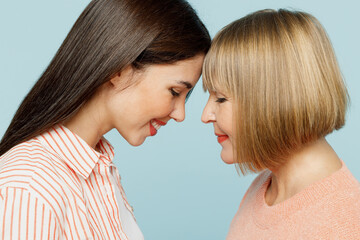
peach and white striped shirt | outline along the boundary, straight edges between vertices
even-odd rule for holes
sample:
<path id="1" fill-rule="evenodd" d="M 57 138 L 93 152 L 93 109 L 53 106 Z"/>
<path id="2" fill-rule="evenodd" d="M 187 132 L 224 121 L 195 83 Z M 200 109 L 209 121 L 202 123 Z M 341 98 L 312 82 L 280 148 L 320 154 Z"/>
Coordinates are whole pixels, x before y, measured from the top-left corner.
<path id="1" fill-rule="evenodd" d="M 132 209 L 128 203 L 120 181 L 120 177 L 116 167 L 112 162 L 114 155 L 112 146 L 102 137 L 97 146 L 100 152 L 96 151 L 80 138 L 62 125 L 57 125 L 46 132 L 30 140 L 16 146 L 0 157 L 0 239 L 112 239 L 131 240 L 129 232 L 124 229 L 124 210 L 128 210 L 127 216 L 131 216 L 133 223 L 131 228 L 139 231 L 136 236 L 143 239 L 142 235 L 134 219 Z M 125 224 L 129 226 L 132 222 Z"/>

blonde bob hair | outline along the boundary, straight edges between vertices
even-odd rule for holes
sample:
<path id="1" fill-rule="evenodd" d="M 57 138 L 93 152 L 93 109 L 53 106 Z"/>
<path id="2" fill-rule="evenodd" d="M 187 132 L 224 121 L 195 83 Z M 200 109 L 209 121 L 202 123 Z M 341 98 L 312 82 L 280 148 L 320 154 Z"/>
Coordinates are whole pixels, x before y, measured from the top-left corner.
<path id="1" fill-rule="evenodd" d="M 205 90 L 215 91 L 219 90 L 230 96 L 233 101 L 233 119 L 235 132 L 234 155 L 243 175 L 248 171 L 257 172 L 266 168 L 275 169 L 286 162 L 287 158 L 303 145 L 321 138 L 343 126 L 345 122 L 345 114 L 349 98 L 331 43 L 325 31 L 317 19 L 308 13 L 281 9 L 277 10 L 264 10 L 255 12 L 231 23 L 221 30 L 215 37 L 211 47 L 205 59 L 203 70 L 203 85 Z"/>

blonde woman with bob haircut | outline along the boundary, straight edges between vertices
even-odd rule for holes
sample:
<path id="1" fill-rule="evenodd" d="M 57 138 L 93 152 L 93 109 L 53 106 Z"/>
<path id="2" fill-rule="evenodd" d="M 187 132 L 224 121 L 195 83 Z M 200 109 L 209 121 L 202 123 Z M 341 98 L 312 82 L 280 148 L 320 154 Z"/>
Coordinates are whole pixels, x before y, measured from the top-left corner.
<path id="1" fill-rule="evenodd" d="M 346 109 L 349 99 L 332 46 L 325 31 L 316 18 L 307 13 L 280 9 L 258 11 L 233 22 L 220 31 L 216 36 L 204 63 L 203 72 L 203 87 L 211 93 L 202 116 L 203 123 L 213 123 L 215 133 L 222 148 L 221 157 L 225 163 L 236 163 L 243 174 L 250 172 L 261 172 L 247 191 L 231 224 L 227 240 L 242 239 L 360 239 L 360 185 L 326 140 L 325 136 L 344 125 Z"/>

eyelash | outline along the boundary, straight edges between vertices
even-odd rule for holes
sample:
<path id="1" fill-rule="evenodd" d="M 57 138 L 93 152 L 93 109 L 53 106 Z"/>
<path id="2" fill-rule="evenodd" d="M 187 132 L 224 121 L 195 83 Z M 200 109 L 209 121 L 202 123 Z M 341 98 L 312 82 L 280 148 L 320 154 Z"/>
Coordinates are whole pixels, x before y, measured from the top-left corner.
<path id="1" fill-rule="evenodd" d="M 190 97 L 190 95 L 191 95 L 194 88 L 191 88 L 187 94 L 185 100 L 185 104 L 187 102 Z"/>
<path id="2" fill-rule="evenodd" d="M 226 101 L 228 100 L 225 98 L 218 98 L 217 97 L 216 102 L 221 103 L 225 102 Z"/>
<path id="3" fill-rule="evenodd" d="M 175 91 L 175 90 L 171 88 L 170 90 L 171 94 L 175 97 L 177 97 L 181 94 Z"/>

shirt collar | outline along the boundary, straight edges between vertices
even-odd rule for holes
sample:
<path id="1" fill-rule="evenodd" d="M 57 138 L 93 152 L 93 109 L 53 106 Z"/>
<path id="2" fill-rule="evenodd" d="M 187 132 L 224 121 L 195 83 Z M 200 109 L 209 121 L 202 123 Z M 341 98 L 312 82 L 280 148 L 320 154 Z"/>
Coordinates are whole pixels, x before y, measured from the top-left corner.
<path id="1" fill-rule="evenodd" d="M 87 179 L 100 159 L 104 165 L 109 166 L 113 160 L 114 154 L 113 148 L 109 142 L 104 138 L 99 141 L 96 147 L 100 152 L 96 151 L 91 147 L 82 139 L 64 126 L 60 125 L 57 125 L 40 135 L 40 140 L 47 149 L 54 153 L 58 156 L 74 171 L 85 179 Z"/>

